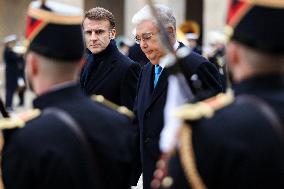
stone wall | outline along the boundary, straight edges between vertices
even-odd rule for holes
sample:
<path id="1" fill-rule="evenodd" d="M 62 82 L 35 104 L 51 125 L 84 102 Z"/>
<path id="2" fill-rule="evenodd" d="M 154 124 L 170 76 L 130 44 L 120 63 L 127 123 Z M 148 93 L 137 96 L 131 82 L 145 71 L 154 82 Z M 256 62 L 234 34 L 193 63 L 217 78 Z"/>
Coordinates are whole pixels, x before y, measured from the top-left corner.
<path id="1" fill-rule="evenodd" d="M 134 27 L 131 22 L 132 15 L 146 4 L 146 0 L 52 0 L 55 1 L 64 2 L 70 4 L 83 8 L 86 10 L 93 7 L 97 6 L 101 6 L 106 8 L 113 12 L 117 19 L 118 31 L 118 35 L 124 35 L 129 38 L 133 39 L 132 31 Z M 31 0 L 0 0 L 0 41 L 2 41 L 5 36 L 9 34 L 16 34 L 19 36 L 24 36 L 25 14 L 28 5 Z M 206 44 L 208 40 L 208 32 L 212 30 L 222 30 L 224 26 L 226 13 L 227 0 L 203 0 L 204 11 L 203 16 L 203 35 L 204 43 Z M 154 0 L 154 2 L 159 3 L 165 4 L 169 6 L 173 9 L 177 19 L 177 25 L 183 22 L 189 10 L 186 10 L 186 5 L 189 0 L 178 0 L 174 1 L 170 0 Z M 0 62 L 2 62 L 2 52 L 3 44 L 1 43 L 0 48 Z"/>
<path id="2" fill-rule="evenodd" d="M 223 31 L 225 24 L 226 20 L 227 6 L 227 0 L 204 0 L 204 14 L 203 18 L 204 34 L 204 43 L 207 44 L 208 42 L 208 33 L 211 31 L 216 30 Z"/>

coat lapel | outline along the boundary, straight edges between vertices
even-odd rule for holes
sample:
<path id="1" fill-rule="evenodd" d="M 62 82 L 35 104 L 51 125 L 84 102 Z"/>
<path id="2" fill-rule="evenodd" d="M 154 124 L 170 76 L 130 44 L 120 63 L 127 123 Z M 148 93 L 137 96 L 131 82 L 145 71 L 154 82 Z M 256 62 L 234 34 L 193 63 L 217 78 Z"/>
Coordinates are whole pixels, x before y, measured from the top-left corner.
<path id="1" fill-rule="evenodd" d="M 165 68 L 162 72 L 162 73 L 159 78 L 157 85 L 154 90 L 153 93 L 151 103 L 152 104 L 157 100 L 162 93 L 166 92 L 168 83 L 167 78 L 168 80 L 168 70 L 166 69 Z"/>
<path id="2" fill-rule="evenodd" d="M 144 81 L 145 81 L 143 85 L 143 97 L 142 97 L 144 105 L 143 111 L 147 111 L 146 110 L 151 104 L 153 92 L 153 65 L 149 63 L 145 69 L 146 69 L 144 76 L 145 77 L 146 77 Z"/>
<path id="3" fill-rule="evenodd" d="M 149 107 L 150 108 L 155 102 L 155 101 L 159 99 L 159 98 L 163 93 L 167 91 L 167 87 L 168 83 L 167 78 L 168 80 L 168 70 L 166 69 L 163 70 L 156 87 L 155 90 L 153 86 L 154 74 L 154 67 L 153 65 L 149 65 L 146 69 L 144 77 L 148 77 L 149 78 L 145 78 L 144 83 L 140 86 L 143 86 L 142 99 L 143 104 L 144 104 L 143 112 L 145 113 Z"/>

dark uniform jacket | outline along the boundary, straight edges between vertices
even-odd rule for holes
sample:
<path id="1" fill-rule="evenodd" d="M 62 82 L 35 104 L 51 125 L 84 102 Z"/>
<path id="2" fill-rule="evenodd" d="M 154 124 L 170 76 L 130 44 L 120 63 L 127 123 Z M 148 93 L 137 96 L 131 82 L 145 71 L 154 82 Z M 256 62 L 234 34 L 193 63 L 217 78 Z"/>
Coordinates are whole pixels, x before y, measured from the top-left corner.
<path id="1" fill-rule="evenodd" d="M 157 84 L 154 90 L 153 86 L 154 74 L 154 67 L 151 63 L 147 63 L 142 70 L 139 80 L 138 85 L 137 97 L 135 106 L 134 110 L 137 116 L 137 121 L 139 126 L 140 132 L 140 147 L 142 163 L 143 175 L 143 181 L 144 189 L 149 189 L 155 165 L 160 155 L 159 144 L 160 134 L 162 129 L 164 125 L 164 108 L 166 101 L 168 81 L 169 70 L 165 69 L 162 72 L 160 76 Z M 200 79 L 204 85 L 205 89 L 209 89 L 213 95 L 223 90 L 221 86 L 218 73 L 214 65 L 209 62 L 201 56 L 195 53 L 191 53 L 188 57 L 188 64 L 185 66 L 189 75 L 198 74 Z"/>
<path id="2" fill-rule="evenodd" d="M 89 95 L 93 94 L 102 95 L 107 99 L 119 105 L 125 106 L 132 111 L 136 92 L 137 83 L 140 71 L 140 65 L 136 63 L 130 59 L 126 56 L 120 53 L 115 44 L 113 39 L 105 50 L 98 54 L 92 54 L 88 49 L 86 55 L 86 63 L 83 68 L 81 73 L 80 80 L 80 84 L 85 94 Z"/>
<path id="3" fill-rule="evenodd" d="M 4 60 L 6 64 L 5 74 L 6 82 L 6 88 L 7 88 L 15 90 L 17 86 L 17 80 L 19 76 L 20 72 L 18 64 L 19 60 L 20 62 L 20 58 L 14 51 L 13 53 L 12 49 L 6 47 L 4 50 Z"/>
<path id="4" fill-rule="evenodd" d="M 212 119 L 204 119 L 192 124 L 192 136 L 193 148 L 198 171 L 207 188 L 217 189 L 237 188 L 241 189 L 248 188 L 284 188 L 284 134 L 276 131 L 266 115 L 254 104 L 250 102 L 244 102 L 240 103 L 239 96 L 237 100 L 232 104 L 223 109 L 217 111 Z M 282 131 L 284 128 L 284 80 L 283 76 L 271 75 L 269 76 L 255 77 L 242 82 L 236 86 L 235 91 L 236 95 L 241 96 L 247 95 L 254 96 L 263 100 L 272 107 L 282 123 Z M 174 179 L 174 183 L 171 189 L 182 189 L 191 188 L 185 178 L 183 169 L 178 156 L 170 161 L 169 173 Z"/>
<path id="5" fill-rule="evenodd" d="M 10 134 L 9 138 L 5 143 L 2 163 L 4 184 L 6 189 L 84 189 L 99 188 L 108 189 L 119 188 L 124 189 L 128 187 L 129 183 L 130 164 L 132 160 L 134 136 L 132 131 L 133 127 L 128 117 L 122 115 L 102 105 L 92 101 L 82 93 L 79 86 L 71 86 L 59 89 L 49 92 L 37 98 L 34 102 L 34 107 L 43 111 L 40 116 L 26 123 L 25 127 L 17 130 Z M 91 147 L 92 152 L 88 153 L 68 126 L 54 115 L 49 114 L 45 114 L 45 110 L 52 107 L 62 109 L 70 115 L 78 123 Z M 90 162 L 90 153 L 95 158 Z"/>

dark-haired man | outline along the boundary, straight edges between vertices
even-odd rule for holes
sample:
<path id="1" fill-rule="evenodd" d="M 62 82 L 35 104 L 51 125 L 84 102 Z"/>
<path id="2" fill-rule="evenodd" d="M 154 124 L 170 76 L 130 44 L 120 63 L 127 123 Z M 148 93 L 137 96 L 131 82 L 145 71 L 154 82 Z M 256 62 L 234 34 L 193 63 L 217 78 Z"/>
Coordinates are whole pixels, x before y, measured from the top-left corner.
<path id="1" fill-rule="evenodd" d="M 85 94 L 90 95 L 95 94 L 102 95 L 107 99 L 119 105 L 125 106 L 132 111 L 135 97 L 137 83 L 140 71 L 140 65 L 131 60 L 120 52 L 115 44 L 116 26 L 114 15 L 109 11 L 101 7 L 97 7 L 91 9 L 85 13 L 85 16 L 82 24 L 84 33 L 87 50 L 86 51 L 86 62 L 82 70 L 80 78 L 80 84 Z"/>
<path id="2" fill-rule="evenodd" d="M 28 10 L 27 40 L 29 41 L 28 51 L 26 55 L 26 73 L 30 85 L 37 96 L 33 103 L 35 110 L 26 113 L 18 119 L 14 118 L 10 120 L 0 120 L 0 127 L 16 126 L 23 127 L 15 130 L 4 130 L 5 143 L 2 155 L 2 173 L 5 189 L 99 189 L 103 188 L 108 189 L 118 188 L 123 189 L 130 187 L 129 177 L 135 139 L 132 131 L 133 127 L 129 118 L 101 104 L 93 101 L 83 94 L 77 82 L 77 78 L 84 51 L 83 35 L 81 31 L 82 11 L 77 8 L 52 1 L 41 2 L 33 1 Z"/>

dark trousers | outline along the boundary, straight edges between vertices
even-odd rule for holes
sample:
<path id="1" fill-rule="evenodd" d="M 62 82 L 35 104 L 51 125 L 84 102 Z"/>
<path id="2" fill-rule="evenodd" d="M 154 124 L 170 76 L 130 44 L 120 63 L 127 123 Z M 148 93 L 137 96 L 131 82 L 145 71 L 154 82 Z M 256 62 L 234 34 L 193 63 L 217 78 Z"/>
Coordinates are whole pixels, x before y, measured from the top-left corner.
<path id="1" fill-rule="evenodd" d="M 6 99 L 5 103 L 5 107 L 8 108 L 12 108 L 13 98 L 14 93 L 16 89 L 14 88 L 6 88 L 6 96 L 5 101 Z"/>

